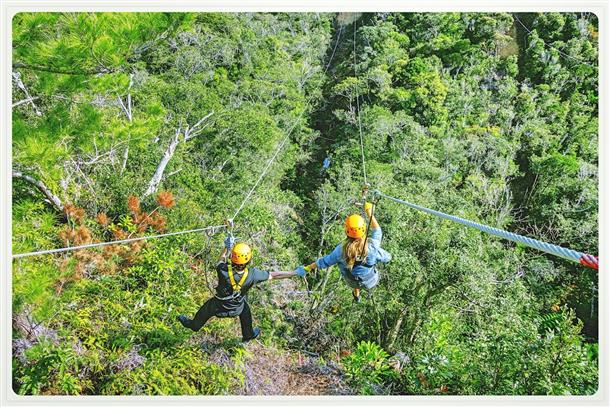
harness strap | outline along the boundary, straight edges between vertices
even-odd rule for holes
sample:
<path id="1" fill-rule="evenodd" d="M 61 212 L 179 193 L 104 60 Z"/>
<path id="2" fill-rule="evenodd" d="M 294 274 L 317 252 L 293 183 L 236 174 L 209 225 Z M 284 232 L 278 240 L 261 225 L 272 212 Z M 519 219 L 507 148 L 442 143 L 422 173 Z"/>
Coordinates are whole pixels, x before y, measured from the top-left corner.
<path id="1" fill-rule="evenodd" d="M 227 264 L 228 268 L 228 273 L 231 285 L 235 293 L 236 292 L 240 292 L 241 289 L 243 285 L 246 280 L 249 271 L 248 268 L 245 268 L 244 272 L 239 282 L 237 284 L 236 282 L 233 274 L 232 265 L 229 263 Z"/>
<path id="2" fill-rule="evenodd" d="M 240 297 L 242 293 L 238 292 L 232 292 L 234 293 L 230 295 L 225 297 L 219 297 L 218 295 L 214 295 L 214 297 L 218 299 L 218 300 L 225 301 L 236 299 Z"/>
<path id="3" fill-rule="evenodd" d="M 352 271 L 355 266 L 361 266 L 367 268 L 372 268 L 376 265 L 367 264 L 365 260 L 361 261 L 355 261 L 354 263 L 354 267 L 352 267 Z"/>

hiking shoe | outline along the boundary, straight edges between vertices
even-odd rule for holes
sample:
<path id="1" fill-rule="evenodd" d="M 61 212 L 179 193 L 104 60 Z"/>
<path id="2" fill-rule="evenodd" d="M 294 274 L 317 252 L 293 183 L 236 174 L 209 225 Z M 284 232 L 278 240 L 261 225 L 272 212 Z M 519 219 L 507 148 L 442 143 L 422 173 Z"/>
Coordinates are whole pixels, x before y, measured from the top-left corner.
<path id="1" fill-rule="evenodd" d="M 257 327 L 253 329 L 254 336 L 247 338 L 243 337 L 242 340 L 243 342 L 247 342 L 257 338 L 260 334 L 261 331 L 260 328 Z"/>
<path id="2" fill-rule="evenodd" d="M 354 302 L 359 303 L 361 301 L 360 290 L 358 289 L 354 289 L 352 292 L 353 297 L 354 301 Z"/>
<path id="3" fill-rule="evenodd" d="M 184 315 L 179 315 L 177 318 L 182 325 L 183 326 L 187 328 L 192 329 L 190 325 L 191 320 L 187 317 Z"/>

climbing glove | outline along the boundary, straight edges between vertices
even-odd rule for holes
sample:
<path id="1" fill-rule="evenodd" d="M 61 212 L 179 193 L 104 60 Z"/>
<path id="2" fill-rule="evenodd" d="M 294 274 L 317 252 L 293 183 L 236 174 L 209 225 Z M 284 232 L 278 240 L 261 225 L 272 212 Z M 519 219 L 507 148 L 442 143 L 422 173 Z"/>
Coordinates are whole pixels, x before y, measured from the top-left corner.
<path id="1" fill-rule="evenodd" d="M 300 266 L 294 270 L 297 275 L 301 277 L 305 277 L 306 272 L 310 270 L 309 266 Z"/>
<path id="2" fill-rule="evenodd" d="M 232 236 L 227 236 L 224 241 L 225 248 L 229 251 L 232 250 L 232 249 L 235 244 L 236 239 Z"/>
<path id="3" fill-rule="evenodd" d="M 369 202 L 365 202 L 364 207 L 364 209 L 368 216 L 371 216 L 372 212 L 373 204 Z"/>

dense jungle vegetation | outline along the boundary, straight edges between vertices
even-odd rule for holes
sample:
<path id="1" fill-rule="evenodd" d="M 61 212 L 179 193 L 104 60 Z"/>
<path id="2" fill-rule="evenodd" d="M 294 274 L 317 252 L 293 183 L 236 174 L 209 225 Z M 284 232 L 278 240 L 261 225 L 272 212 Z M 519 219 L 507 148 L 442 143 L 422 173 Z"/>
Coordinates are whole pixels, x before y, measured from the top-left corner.
<path id="1" fill-rule="evenodd" d="M 219 225 L 236 211 L 276 150 L 279 154 L 235 220 L 235 235 L 254 246 L 254 265 L 270 271 L 290 270 L 327 252 L 343 239 L 342 220 L 356 208 L 363 182 L 359 129 L 361 125 L 368 182 L 386 194 L 462 217 L 588 253 L 598 254 L 598 22 L 590 13 L 386 13 L 364 14 L 282 13 L 21 13 L 13 18 L 13 146 L 12 251 L 18 253 Z M 383 199 L 374 211 L 385 232 L 382 245 L 394 259 L 381 268 L 381 283 L 357 304 L 335 268 L 309 273 L 305 279 L 274 281 L 253 288 L 248 299 L 263 336 L 253 343 L 241 344 L 238 319 L 213 319 L 198 333 L 187 332 L 176 320 L 177 314 L 193 314 L 208 297 L 217 277 L 213 269 L 225 232 L 188 234 L 95 249 L 13 260 L 13 389 L 19 394 L 591 394 L 598 389 L 597 271 L 411 209 Z"/>

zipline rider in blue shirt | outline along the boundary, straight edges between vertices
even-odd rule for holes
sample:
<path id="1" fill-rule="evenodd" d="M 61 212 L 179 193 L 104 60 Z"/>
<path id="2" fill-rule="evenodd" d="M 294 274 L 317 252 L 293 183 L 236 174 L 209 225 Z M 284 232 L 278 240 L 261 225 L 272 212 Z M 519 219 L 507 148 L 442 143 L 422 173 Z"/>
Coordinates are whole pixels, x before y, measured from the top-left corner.
<path id="1" fill-rule="evenodd" d="M 294 271 L 298 273 L 312 270 L 317 268 L 324 269 L 338 264 L 343 279 L 353 290 L 352 294 L 356 302 L 360 302 L 360 289 L 371 289 L 379 283 L 379 274 L 375 267 L 378 262 L 387 263 L 392 259 L 390 253 L 381 248 L 382 230 L 372 212 L 372 204 L 367 202 L 365 206 L 365 211 L 370 221 L 372 235 L 369 239 L 366 235 L 366 222 L 362 216 L 355 214 L 348 216 L 345 222 L 345 228 L 346 238 L 344 242 L 337 245 L 331 253 L 319 259 L 307 266 L 300 266 Z"/>

